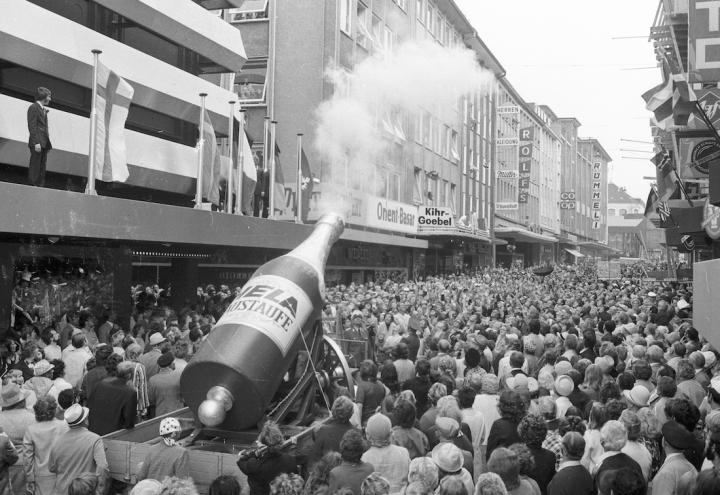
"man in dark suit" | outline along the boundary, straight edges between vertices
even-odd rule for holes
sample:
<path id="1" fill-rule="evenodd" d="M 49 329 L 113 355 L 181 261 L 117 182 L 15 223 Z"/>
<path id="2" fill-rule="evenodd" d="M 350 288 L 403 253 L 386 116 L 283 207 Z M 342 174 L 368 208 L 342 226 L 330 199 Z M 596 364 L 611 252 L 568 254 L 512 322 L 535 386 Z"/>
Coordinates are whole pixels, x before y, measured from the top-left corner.
<path id="1" fill-rule="evenodd" d="M 29 173 L 28 175 L 30 184 L 35 186 L 44 187 L 45 181 L 47 154 L 52 147 L 49 136 L 47 113 L 47 107 L 51 100 L 51 91 L 43 87 L 38 87 L 36 91 L 35 102 L 28 108 L 27 115 L 27 119 L 29 135 L 29 140 L 28 144 L 30 151 Z"/>

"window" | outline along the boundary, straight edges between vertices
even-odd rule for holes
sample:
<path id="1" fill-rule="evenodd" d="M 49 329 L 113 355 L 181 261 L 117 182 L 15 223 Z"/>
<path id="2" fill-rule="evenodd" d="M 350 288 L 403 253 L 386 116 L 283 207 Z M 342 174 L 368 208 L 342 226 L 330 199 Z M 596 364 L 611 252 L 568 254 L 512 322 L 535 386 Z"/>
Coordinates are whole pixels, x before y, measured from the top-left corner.
<path id="1" fill-rule="evenodd" d="M 448 200 L 449 205 L 454 215 L 455 213 L 456 215 L 456 203 L 455 199 L 456 195 L 456 185 L 451 183 L 450 188 L 450 192 Z"/>
<path id="2" fill-rule="evenodd" d="M 426 22 L 425 21 L 425 15 L 424 0 L 416 0 L 416 9 L 417 19 L 422 23 Z"/>
<path id="3" fill-rule="evenodd" d="M 404 11 L 407 11 L 407 0 L 394 0 L 397 5 Z"/>
<path id="4" fill-rule="evenodd" d="M 639 213 L 639 209 L 637 208 L 633 208 L 632 212 L 633 214 L 637 214 Z"/>
<path id="5" fill-rule="evenodd" d="M 422 124 L 422 144 L 425 146 L 429 146 L 431 137 L 431 114 L 427 111 L 423 113 Z"/>
<path id="6" fill-rule="evenodd" d="M 425 13 L 426 21 L 426 27 L 428 32 L 432 34 L 434 29 L 433 26 L 435 18 L 434 14 L 434 10 L 432 6 L 429 1 L 426 5 L 426 15 Z"/>
<path id="7" fill-rule="evenodd" d="M 451 133 L 450 152 L 450 156 L 454 161 L 458 162 L 460 159 L 458 152 L 458 133 L 452 129 Z"/>
<path id="8" fill-rule="evenodd" d="M 445 206 L 447 203 L 447 196 L 449 184 L 448 181 L 444 180 L 443 179 L 440 189 L 438 201 L 438 205 L 441 206 Z"/>
<path id="9" fill-rule="evenodd" d="M 620 209 L 619 212 L 620 215 L 623 216 L 627 214 L 627 210 L 625 209 Z"/>
<path id="10" fill-rule="evenodd" d="M 248 104 L 257 104 L 265 102 L 266 80 L 267 67 L 265 66 L 252 68 L 254 67 L 246 65 L 243 70 L 237 73 L 234 86 L 234 91 L 238 96 L 241 103 Z"/>
<path id="11" fill-rule="evenodd" d="M 392 172 L 388 173 L 388 182 L 387 199 L 395 201 L 399 201 L 400 197 L 400 178 L 399 174 Z"/>
<path id="12" fill-rule="evenodd" d="M 613 208 L 609 209 L 608 210 L 608 215 L 611 216 L 615 216 L 616 212 L 617 211 Z"/>
<path id="13" fill-rule="evenodd" d="M 427 175 L 427 204 L 433 206 L 438 205 L 437 201 L 438 197 L 438 193 L 437 186 L 438 188 L 437 172 L 432 175 Z"/>
<path id="14" fill-rule="evenodd" d="M 385 52 L 388 53 L 392 52 L 394 43 L 394 34 L 392 30 L 387 26 L 385 26 L 384 31 L 384 36 L 383 43 Z"/>
<path id="15" fill-rule="evenodd" d="M 267 8 L 268 4 L 268 0 L 247 0 L 242 5 L 242 7 L 229 9 L 228 11 L 230 22 L 239 22 L 260 19 L 268 19 L 268 12 Z"/>
<path id="16" fill-rule="evenodd" d="M 357 40 L 360 45 L 367 50 L 370 50 L 373 41 L 372 36 L 368 27 L 369 21 L 369 11 L 367 7 L 358 1 L 357 12 Z"/>
<path id="17" fill-rule="evenodd" d="M 371 32 L 372 36 L 373 46 L 375 50 L 381 50 L 383 41 L 383 24 L 379 17 L 374 14 L 372 18 L 372 23 Z"/>
<path id="18" fill-rule="evenodd" d="M 413 198 L 413 203 L 418 204 L 423 204 L 423 193 L 424 189 L 423 184 L 423 175 L 421 169 L 415 167 L 414 172 L 414 179 Z"/>
<path id="19" fill-rule="evenodd" d="M 340 0 L 340 28 L 343 32 L 349 36 L 352 36 L 352 19 L 351 0 Z"/>

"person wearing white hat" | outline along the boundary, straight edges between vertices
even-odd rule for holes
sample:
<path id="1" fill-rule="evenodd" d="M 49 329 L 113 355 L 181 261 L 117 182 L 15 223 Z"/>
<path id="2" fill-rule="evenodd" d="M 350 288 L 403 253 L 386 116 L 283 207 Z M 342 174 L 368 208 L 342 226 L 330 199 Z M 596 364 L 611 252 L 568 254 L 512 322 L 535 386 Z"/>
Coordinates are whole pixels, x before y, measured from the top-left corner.
<path id="1" fill-rule="evenodd" d="M 78 404 L 74 404 L 65 410 L 64 419 L 70 429 L 58 437 L 51 447 L 48 464 L 49 471 L 57 475 L 54 493 L 68 493 L 68 488 L 74 479 L 87 472 L 94 473 L 98 478 L 97 494 L 105 493 L 109 477 L 108 465 L 102 438 L 87 429 L 89 409 Z"/>
<path id="2" fill-rule="evenodd" d="M 462 452 L 459 448 L 452 443 L 441 443 L 433 450 L 430 456 L 437 466 L 439 471 L 439 477 L 440 481 L 447 478 L 456 478 L 464 484 L 469 493 L 474 493 L 474 485 L 472 477 L 468 471 L 463 467 L 464 459 Z"/>
<path id="3" fill-rule="evenodd" d="M 30 425 L 36 422 L 34 415 L 26 409 L 26 399 L 31 396 L 32 392 L 22 389 L 17 383 L 9 382 L 3 386 L 0 395 L 0 405 L 3 409 L 0 413 L 0 432 L 4 432 L 9 438 L 12 443 L 18 448 L 22 445 L 23 439 L 27 429 Z M 26 481 L 26 477 L 23 468 L 23 458 L 21 455 L 21 460 L 10 467 L 9 472 L 12 488 L 15 493 L 23 493 Z"/>
<path id="4" fill-rule="evenodd" d="M 556 403 L 557 409 L 557 418 L 564 417 L 566 412 L 572 405 L 572 404 L 568 397 L 574 390 L 574 382 L 572 378 L 566 375 L 557 376 L 554 386 L 557 397 Z"/>
<path id="5" fill-rule="evenodd" d="M 161 441 L 152 446 L 148 452 L 137 475 L 137 480 L 140 481 L 148 479 L 161 480 L 167 477 L 174 477 L 185 478 L 189 477 L 188 451 L 177 443 L 182 430 L 180 423 L 176 418 L 169 417 L 162 420 L 159 427 L 159 433 Z"/>
<path id="6" fill-rule="evenodd" d="M 161 333 L 157 332 L 151 334 L 148 343 L 151 348 L 152 349 L 138 358 L 138 362 L 144 365 L 146 373 L 146 379 L 149 381 L 151 377 L 158 373 L 159 369 L 157 361 L 162 354 L 162 350 L 161 348 L 167 340 Z"/>

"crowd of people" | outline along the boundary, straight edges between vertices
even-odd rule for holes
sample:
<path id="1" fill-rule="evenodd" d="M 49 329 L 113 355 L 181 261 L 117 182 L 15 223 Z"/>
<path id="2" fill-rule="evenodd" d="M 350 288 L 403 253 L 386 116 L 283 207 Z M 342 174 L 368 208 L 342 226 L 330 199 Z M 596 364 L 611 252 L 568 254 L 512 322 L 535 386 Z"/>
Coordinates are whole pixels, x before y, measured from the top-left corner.
<path id="1" fill-rule="evenodd" d="M 280 448 L 285 439 L 277 424 L 265 422 L 255 447 L 241 453 L 236 462 L 248 481 L 226 475 L 212 482 L 209 493 L 265 495 L 379 495 L 384 494 L 501 495 L 642 495 L 702 495 L 720 493 L 720 377 L 717 351 L 692 328 L 692 290 L 684 285 L 647 284 L 632 278 L 600 282 L 586 267 L 558 266 L 544 278 L 523 269 L 484 269 L 472 275 L 433 277 L 417 281 L 340 285 L 327 289 L 323 315 L 331 330 L 368 344 L 347 354 L 355 377 L 354 392 L 336 397 L 327 418 L 315 427 L 310 445 L 290 451 Z M 101 435 L 183 408 L 179 384 L 181 371 L 199 347 L 235 291 L 222 287 L 199 293 L 197 303 L 175 311 L 158 304 L 139 305 L 127 330 L 118 325 L 112 311 L 100 318 L 86 312 L 71 312 L 42 329 L 28 324 L 0 347 L 2 390 L 0 397 L 0 484 L 7 493 L 89 493 L 196 494 L 189 470 L 188 452 L 180 440 L 188 426 L 166 415 L 159 425 L 158 437 L 129 487 L 110 480 Z"/>

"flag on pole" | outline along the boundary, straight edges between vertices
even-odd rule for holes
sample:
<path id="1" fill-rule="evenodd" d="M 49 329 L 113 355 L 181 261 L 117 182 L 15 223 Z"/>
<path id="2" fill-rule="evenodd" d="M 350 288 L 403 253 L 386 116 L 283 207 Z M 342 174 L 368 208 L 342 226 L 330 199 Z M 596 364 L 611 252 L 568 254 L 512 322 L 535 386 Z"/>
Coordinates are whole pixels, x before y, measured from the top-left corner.
<path id="1" fill-rule="evenodd" d="M 219 189 L 221 173 L 221 162 L 214 129 L 207 110 L 205 110 L 203 116 L 204 123 L 202 141 L 203 139 L 202 173 L 202 190 L 203 196 L 211 203 L 218 205 L 220 201 L 219 193 Z"/>
<path id="2" fill-rule="evenodd" d="M 281 215 L 285 213 L 286 208 L 285 187 L 285 183 L 280 160 L 280 149 L 276 142 L 274 153 L 275 182 L 272 186 L 274 189 L 274 202 L 273 209 Z"/>
<path id="3" fill-rule="evenodd" d="M 672 197 L 677 187 L 676 176 L 673 172 L 674 169 L 672 152 L 665 149 L 655 155 L 651 160 L 656 167 L 656 171 L 658 195 L 660 201 L 666 201 Z"/>
<path id="4" fill-rule="evenodd" d="M 127 153 L 125 137 L 125 125 L 134 92 L 133 86 L 103 64 L 98 61 L 97 74 L 97 95 L 95 100 L 96 120 L 95 161 L 94 165 L 95 179 L 107 182 L 125 182 L 129 176 L 127 164 Z"/>
<path id="5" fill-rule="evenodd" d="M 684 74 L 675 74 L 673 77 L 673 95 L 672 99 L 673 111 L 673 121 L 676 126 L 686 126 L 689 118 L 693 113 L 696 107 L 696 103 L 697 97 L 685 78 Z"/>
<path id="6" fill-rule="evenodd" d="M 671 211 L 669 205 L 666 201 L 659 201 L 657 208 L 657 212 L 659 216 L 661 223 L 665 224 L 670 220 L 671 216 Z"/>
<path id="7" fill-rule="evenodd" d="M 654 113 L 654 124 L 666 131 L 673 123 L 673 82 L 672 78 L 668 78 L 668 80 L 646 92 L 642 96 L 646 103 L 646 109 Z"/>
<path id="8" fill-rule="evenodd" d="M 305 223 L 308 215 L 310 202 L 314 186 L 315 179 L 312 174 L 308 159 L 303 149 L 301 149 L 301 182 L 300 180 L 301 188 L 301 208 L 300 217 L 302 222 Z"/>
<path id="9" fill-rule="evenodd" d="M 645 210 L 644 214 L 645 218 L 649 218 L 653 212 L 656 212 L 656 205 L 658 201 L 658 195 L 655 187 L 652 187 L 648 196 L 646 203 Z"/>
<path id="10" fill-rule="evenodd" d="M 241 205 L 242 212 L 246 214 L 252 214 L 253 210 L 253 197 L 255 192 L 255 188 L 258 180 L 256 166 L 250 142 L 246 133 L 242 132 L 238 146 L 238 155 L 242 154 L 242 162 L 239 167 L 242 173 L 242 191 L 243 205 Z"/>

